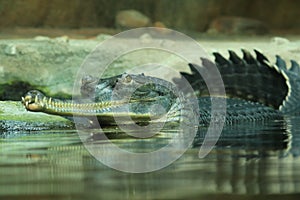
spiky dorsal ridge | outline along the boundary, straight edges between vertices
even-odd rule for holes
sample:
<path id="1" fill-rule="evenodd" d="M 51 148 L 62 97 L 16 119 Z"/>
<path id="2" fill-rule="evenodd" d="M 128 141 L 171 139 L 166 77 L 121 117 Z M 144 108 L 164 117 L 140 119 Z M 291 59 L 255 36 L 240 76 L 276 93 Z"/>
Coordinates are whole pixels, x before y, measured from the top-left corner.
<path id="1" fill-rule="evenodd" d="M 280 56 L 276 55 L 276 64 L 271 64 L 267 58 L 263 54 L 256 50 L 254 50 L 256 55 L 256 59 L 252 57 L 250 53 L 246 50 L 242 50 L 243 54 L 243 59 L 239 58 L 236 54 L 229 50 L 229 60 L 233 65 L 237 65 L 237 59 L 239 62 L 244 62 L 244 66 L 249 66 L 253 65 L 258 67 L 259 71 L 266 74 L 257 75 L 257 82 L 262 81 L 266 84 L 261 87 L 269 87 L 268 84 L 272 83 L 276 83 L 275 85 L 271 85 L 272 89 L 265 94 L 261 93 L 261 96 L 258 95 L 261 88 L 257 88 L 257 93 L 256 97 L 258 101 L 272 106 L 280 110 L 285 113 L 299 112 L 300 107 L 298 103 L 300 99 L 300 76 L 299 71 L 300 71 L 298 63 L 292 60 L 291 63 L 291 67 L 288 69 L 284 60 Z M 257 84 L 255 82 L 254 86 Z"/>
<path id="2" fill-rule="evenodd" d="M 291 59 L 291 64 L 290 68 L 287 68 L 286 62 L 278 55 L 276 55 L 276 64 L 273 66 L 279 71 L 280 71 L 285 78 L 286 79 L 286 83 L 289 89 L 287 94 L 285 98 L 279 108 L 282 112 L 287 113 L 299 113 L 300 111 L 300 102 L 299 104 L 300 98 L 300 68 L 299 64 L 295 61 Z"/>
<path id="3" fill-rule="evenodd" d="M 285 62 L 280 56 L 276 56 L 277 59 L 276 64 L 271 64 L 265 55 L 254 49 L 256 55 L 255 59 L 248 50 L 242 49 L 243 57 L 241 58 L 233 51 L 229 50 L 229 59 L 224 58 L 222 55 L 216 52 L 213 54 L 215 58 L 215 63 L 221 74 L 228 97 L 235 97 L 262 103 L 280 110 L 285 113 L 300 112 L 300 105 L 297 104 L 300 100 L 300 68 L 297 62 L 293 60 L 291 62 L 291 67 L 287 69 Z M 181 73 L 188 80 L 189 80 L 194 89 L 199 91 L 200 95 L 207 94 L 207 88 L 202 84 L 205 84 L 202 77 L 197 73 L 197 69 L 199 66 L 193 64 L 189 64 L 192 72 L 192 74 Z M 203 63 L 203 67 L 209 67 Z"/>

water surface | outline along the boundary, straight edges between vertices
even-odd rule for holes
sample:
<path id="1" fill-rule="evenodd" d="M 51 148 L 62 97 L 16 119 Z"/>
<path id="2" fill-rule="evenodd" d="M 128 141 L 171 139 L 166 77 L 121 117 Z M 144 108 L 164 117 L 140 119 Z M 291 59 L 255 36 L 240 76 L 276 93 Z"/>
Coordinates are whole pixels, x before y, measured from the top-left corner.
<path id="1" fill-rule="evenodd" d="M 94 158 L 84 147 L 76 131 L 49 131 L 8 135 L 0 139 L 0 195 L 9 199 L 109 199 L 201 199 L 263 199 L 267 198 L 280 199 L 299 199 L 300 187 L 300 118 L 295 117 L 274 121 L 268 121 L 261 123 L 246 123 L 225 127 L 216 147 L 203 159 L 198 158 L 198 154 L 206 128 L 202 126 L 192 146 L 182 157 L 167 167 L 155 172 L 138 174 L 126 173 L 109 168 Z M 135 139 L 119 133 L 115 128 L 104 129 L 112 141 L 120 147 L 130 151 L 138 152 L 159 149 L 169 142 L 171 130 L 149 139 Z M 101 142 L 103 146 L 107 145 L 97 134 L 92 137 L 86 136 L 93 142 Z"/>

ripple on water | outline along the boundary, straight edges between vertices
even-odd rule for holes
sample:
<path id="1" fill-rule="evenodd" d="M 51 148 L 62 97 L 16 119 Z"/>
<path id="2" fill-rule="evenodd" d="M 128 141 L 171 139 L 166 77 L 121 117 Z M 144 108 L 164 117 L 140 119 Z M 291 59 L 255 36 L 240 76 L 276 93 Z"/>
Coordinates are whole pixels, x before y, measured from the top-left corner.
<path id="1" fill-rule="evenodd" d="M 281 197 L 290 197 L 290 199 L 298 199 L 293 194 L 300 192 L 299 184 L 300 180 L 300 161 L 299 157 L 300 141 L 300 135 L 299 118 L 290 118 L 283 121 L 275 121 L 262 124 L 245 124 L 225 127 L 217 145 L 209 155 L 202 159 L 198 159 L 198 152 L 205 135 L 206 127 L 200 127 L 199 132 L 194 142 L 193 148 L 189 149 L 183 156 L 171 165 L 159 171 L 142 174 L 130 174 L 117 171 L 109 168 L 99 162 L 89 154 L 82 144 L 76 132 L 72 131 L 44 131 L 37 134 L 28 134 L 15 137 L 1 138 L 0 143 L 0 194 L 9 197 L 13 195 L 50 198 L 55 196 L 59 200 L 67 197 L 96 198 L 151 199 L 155 198 L 164 199 L 188 198 L 193 199 L 219 197 L 231 199 L 239 199 L 243 197 L 238 194 L 281 194 Z M 120 133 L 114 128 L 104 129 L 110 139 L 120 147 L 130 151 L 141 152 L 160 148 L 169 142 L 173 132 L 167 130 L 153 138 L 138 140 Z M 96 137 L 92 142 L 100 142 L 105 146 L 105 142 Z M 93 135 L 87 134 L 87 140 Z M 264 198 L 256 195 L 255 199 Z"/>

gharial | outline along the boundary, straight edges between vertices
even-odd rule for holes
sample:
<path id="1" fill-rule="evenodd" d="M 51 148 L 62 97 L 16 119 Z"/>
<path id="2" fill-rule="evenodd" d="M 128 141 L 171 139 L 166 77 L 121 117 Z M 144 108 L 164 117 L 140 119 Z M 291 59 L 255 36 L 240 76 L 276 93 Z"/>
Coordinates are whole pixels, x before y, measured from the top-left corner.
<path id="1" fill-rule="evenodd" d="M 110 125 L 115 123 L 114 117 L 118 117 L 120 121 L 126 123 L 128 117 L 137 123 L 142 123 L 159 120 L 162 115 L 167 113 L 167 121 L 176 121 L 178 114 L 177 110 L 184 109 L 178 100 L 178 94 L 172 92 L 175 86 L 169 82 L 158 78 L 147 76 L 143 74 L 125 74 L 103 79 L 88 76 L 82 79 L 81 94 L 83 100 L 76 102 L 69 100 L 61 100 L 47 97 L 39 91 L 35 90 L 30 91 L 22 98 L 22 102 L 27 110 L 47 113 L 56 115 L 67 116 L 82 116 L 86 117 L 97 116 L 99 123 Z M 226 92 L 226 97 L 215 97 L 218 98 L 226 98 L 226 118 L 225 123 L 233 123 L 245 120 L 256 120 L 275 119 L 280 116 L 287 115 L 297 115 L 300 111 L 300 68 L 297 62 L 291 60 L 291 66 L 288 70 L 284 60 L 280 57 L 276 55 L 276 63 L 272 65 L 263 54 L 255 49 L 256 59 L 247 50 L 242 50 L 244 58 L 240 58 L 234 51 L 229 51 L 229 59 L 224 58 L 220 53 L 213 53 L 216 62 L 214 63 L 202 57 L 203 67 L 210 67 L 211 64 L 215 64 L 219 71 L 223 80 Z M 197 94 L 199 109 L 199 124 L 207 124 L 210 120 L 211 104 L 206 85 L 203 79 L 196 70 L 201 66 L 190 63 L 191 73 L 181 72 L 182 78 L 188 80 L 193 89 Z M 192 108 L 186 108 L 188 112 L 192 112 Z"/>

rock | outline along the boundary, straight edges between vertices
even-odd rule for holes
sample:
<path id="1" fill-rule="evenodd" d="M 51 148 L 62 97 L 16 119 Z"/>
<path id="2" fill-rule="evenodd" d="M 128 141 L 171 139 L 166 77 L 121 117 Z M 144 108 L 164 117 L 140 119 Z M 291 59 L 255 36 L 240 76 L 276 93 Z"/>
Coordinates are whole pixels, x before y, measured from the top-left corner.
<path id="1" fill-rule="evenodd" d="M 126 29 L 137 28 L 141 27 L 145 27 L 151 25 L 151 22 L 149 18 L 140 12 L 135 10 L 125 10 L 118 12 L 115 19 L 116 26 L 117 28 Z"/>
<path id="2" fill-rule="evenodd" d="M 154 22 L 153 26 L 157 28 L 166 28 L 166 26 L 163 22 L 157 21 L 155 22 Z"/>
<path id="3" fill-rule="evenodd" d="M 151 35 L 147 33 L 146 33 L 142 35 L 141 35 L 139 39 L 140 39 L 141 42 L 145 44 L 150 43 L 154 40 L 153 39 Z"/>
<path id="4" fill-rule="evenodd" d="M 219 17 L 212 21 L 209 26 L 208 33 L 230 34 L 253 34 L 257 35 L 262 34 L 266 34 L 268 31 L 266 25 L 262 22 L 258 20 L 248 18 L 236 17 Z"/>
<path id="5" fill-rule="evenodd" d="M 101 34 L 97 35 L 95 39 L 101 41 L 108 40 L 106 39 L 111 39 L 113 36 L 112 35 L 104 34 Z"/>
<path id="6" fill-rule="evenodd" d="M 63 36 L 57 37 L 54 39 L 58 42 L 63 43 L 68 43 L 69 41 L 69 37 L 65 35 Z"/>
<path id="7" fill-rule="evenodd" d="M 8 44 L 4 49 L 6 55 L 13 56 L 17 55 L 17 49 L 16 45 L 10 44 Z"/>
<path id="8" fill-rule="evenodd" d="M 275 37 L 271 38 L 271 43 L 275 44 L 276 45 L 281 45 L 288 44 L 291 42 L 287 39 L 282 37 Z"/>
<path id="9" fill-rule="evenodd" d="M 23 40 L 0 40 L 0 78 L 0 100 L 20 100 L 20 94 L 24 94 L 30 88 L 35 88 L 43 91 L 48 94 L 72 94 L 73 86 L 78 69 L 87 55 L 94 49 L 98 42 L 91 42 L 76 40 L 70 41 L 64 37 L 52 39 L 43 37 L 36 37 L 38 38 Z M 12 90 L 16 94 L 12 95 Z"/>
<path id="10" fill-rule="evenodd" d="M 50 40 L 50 38 L 46 36 L 38 36 L 34 37 L 34 40 L 39 41 L 46 41 Z"/>
<path id="11" fill-rule="evenodd" d="M 168 30 L 166 26 L 163 22 L 157 21 L 153 24 L 153 27 L 155 27 L 157 32 L 161 33 L 162 34 L 167 34 L 171 33 L 171 31 L 169 28 Z"/>

